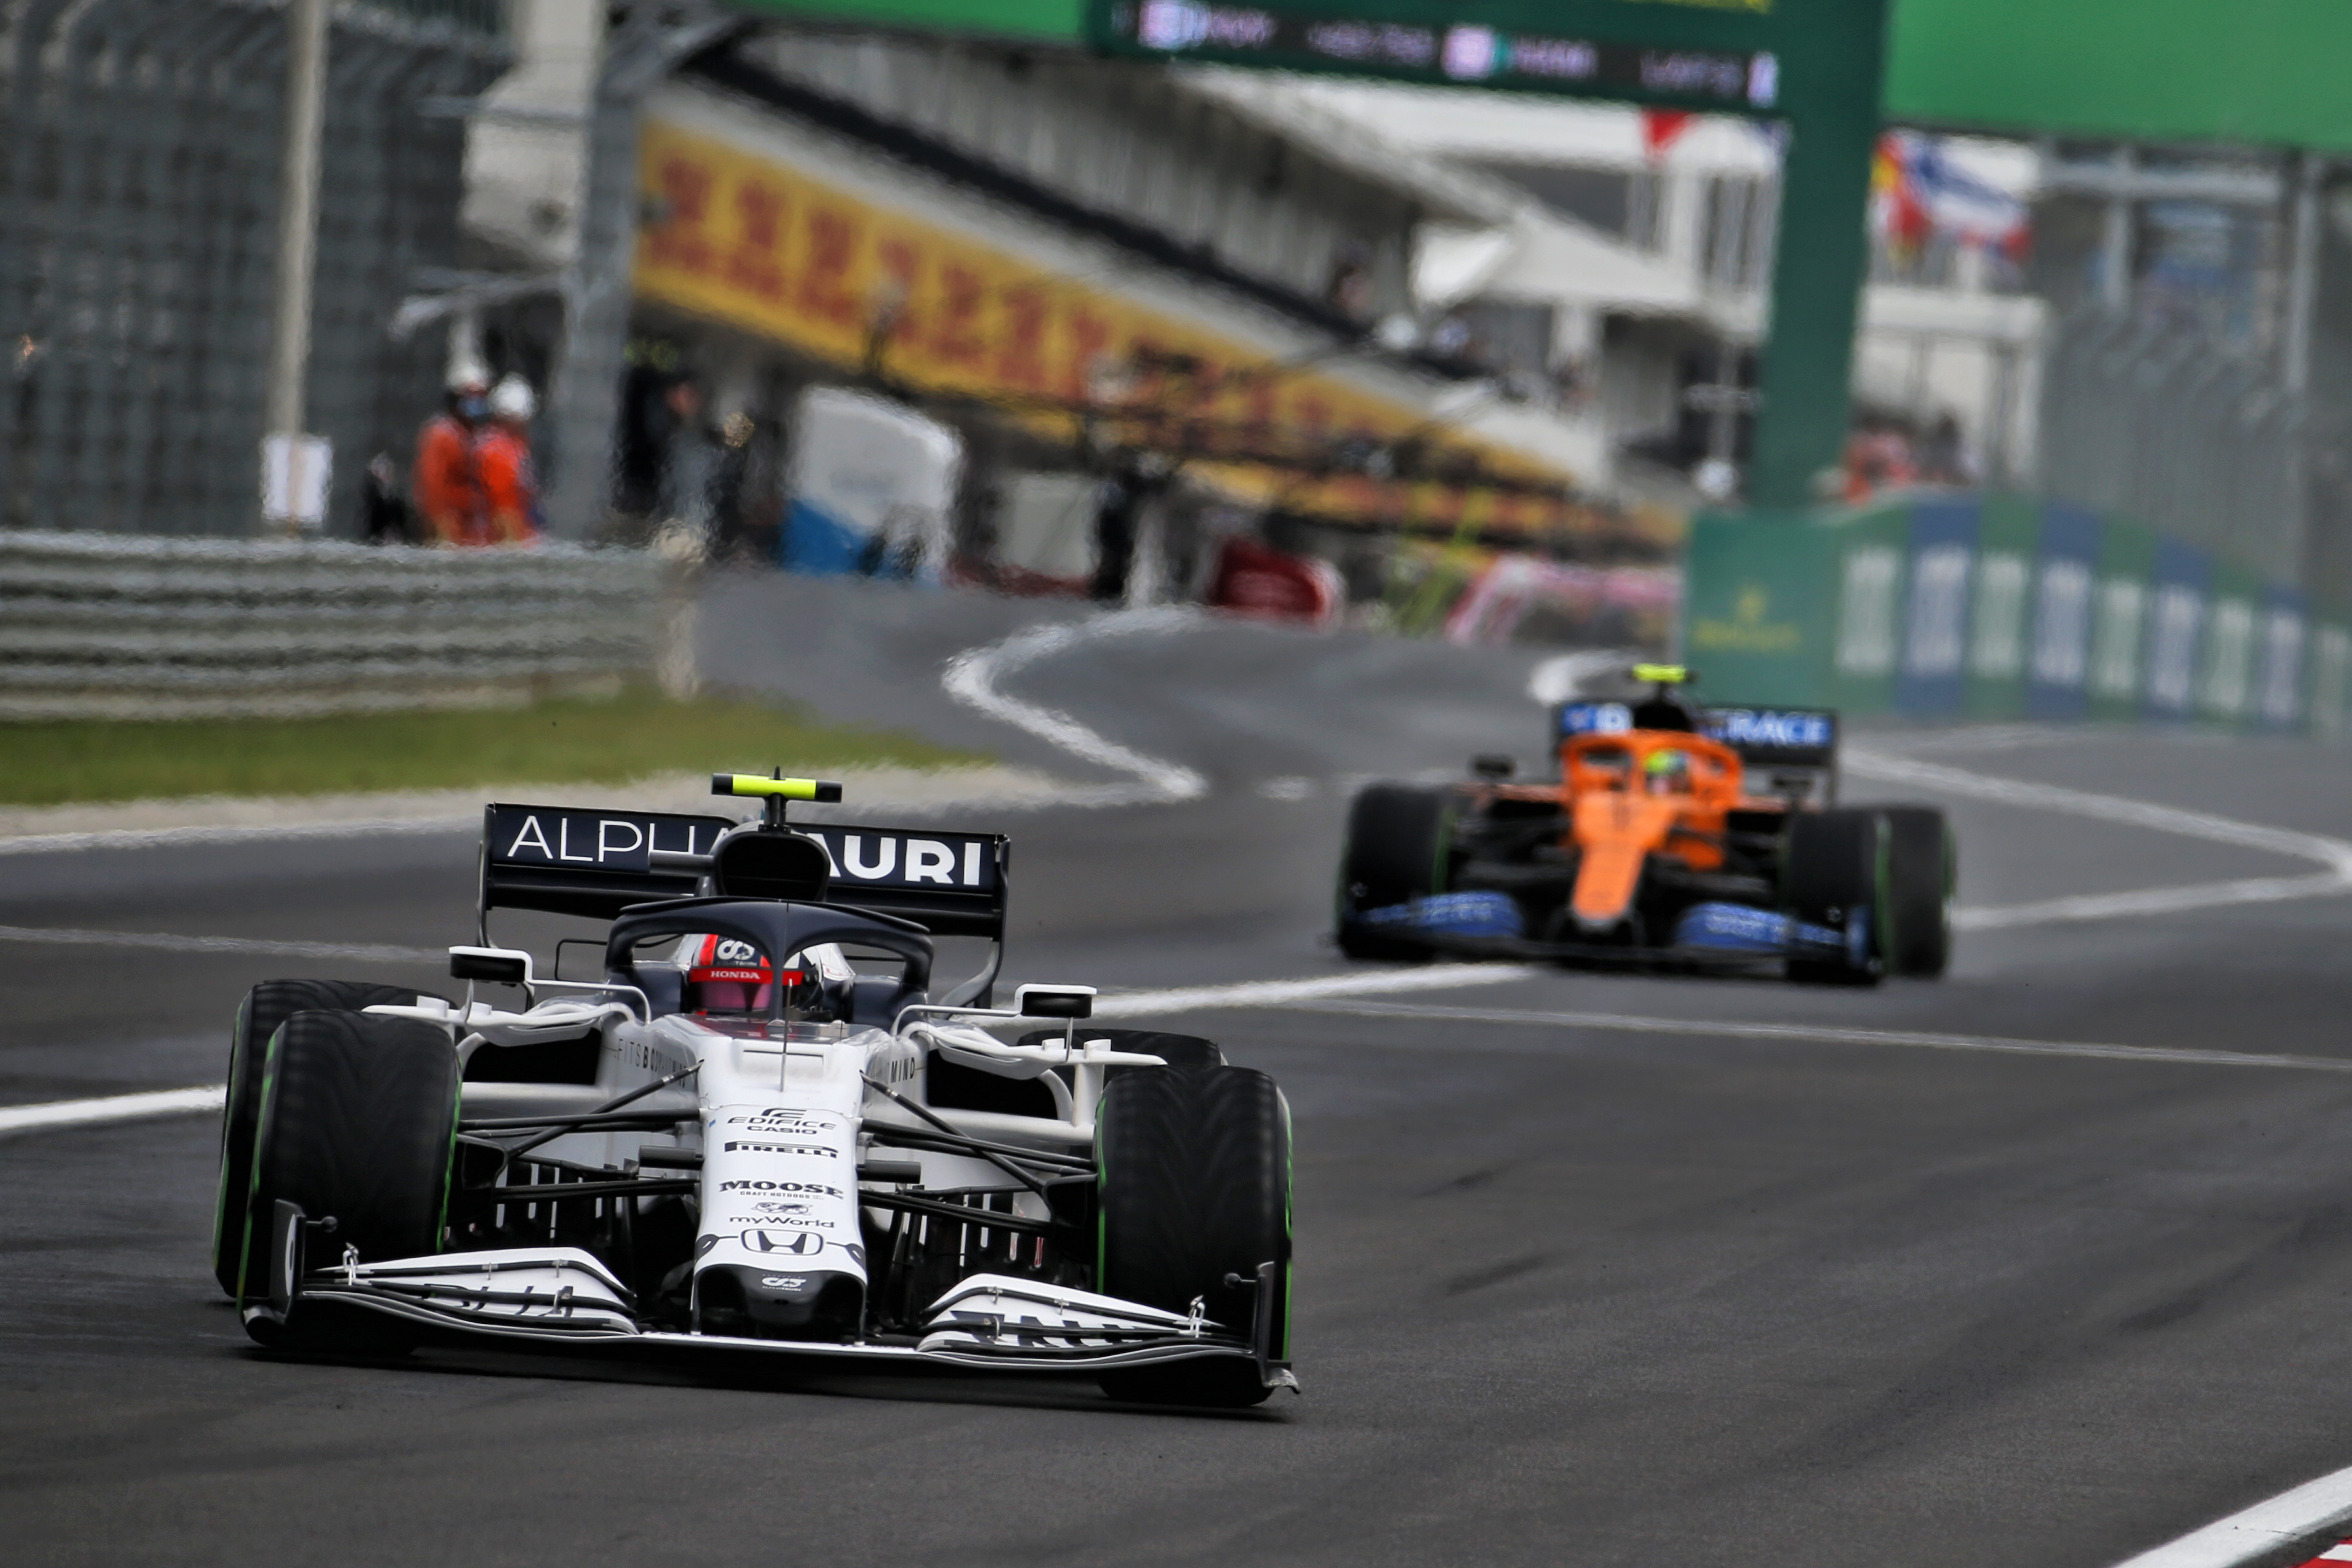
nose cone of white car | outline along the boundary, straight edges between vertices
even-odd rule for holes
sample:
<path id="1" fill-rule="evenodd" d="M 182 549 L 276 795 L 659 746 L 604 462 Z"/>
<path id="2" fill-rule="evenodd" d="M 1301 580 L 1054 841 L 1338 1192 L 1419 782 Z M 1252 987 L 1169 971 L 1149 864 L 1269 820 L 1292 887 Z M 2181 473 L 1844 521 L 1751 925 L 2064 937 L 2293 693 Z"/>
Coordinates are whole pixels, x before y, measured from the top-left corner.
<path id="1" fill-rule="evenodd" d="M 855 1337 L 862 1324 L 866 1261 L 859 1209 L 855 1123 L 845 1110 L 823 1105 L 775 1106 L 744 1103 L 716 1107 L 707 1132 L 701 1194 L 702 1235 L 698 1242 L 693 1295 L 695 1328 L 701 1333 L 770 1339 L 831 1340 Z"/>
<path id="2" fill-rule="evenodd" d="M 789 1267 L 793 1255 L 780 1251 L 775 1268 L 740 1264 L 706 1266 L 694 1279 L 694 1312 L 696 1331 L 706 1334 L 769 1339 L 831 1340 L 853 1338 L 860 1325 L 865 1285 L 861 1276 L 827 1269 L 799 1269 Z"/>

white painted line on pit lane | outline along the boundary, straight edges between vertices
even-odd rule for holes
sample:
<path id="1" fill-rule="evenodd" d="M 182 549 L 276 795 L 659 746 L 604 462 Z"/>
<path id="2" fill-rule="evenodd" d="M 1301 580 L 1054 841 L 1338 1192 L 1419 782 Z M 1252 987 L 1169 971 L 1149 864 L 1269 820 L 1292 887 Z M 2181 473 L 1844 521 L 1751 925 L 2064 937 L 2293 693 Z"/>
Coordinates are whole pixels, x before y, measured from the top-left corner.
<path id="1" fill-rule="evenodd" d="M 367 963 L 446 963 L 447 949 L 191 935 L 96 930 L 0 926 L 0 942 L 110 947 L 202 953 L 331 959 Z"/>
<path id="2" fill-rule="evenodd" d="M 2315 1479 L 2124 1562 L 2116 1568 L 2234 1568 L 2352 1518 L 2352 1468 L 2346 1468 Z"/>
<path id="3" fill-rule="evenodd" d="M 68 851 L 235 844 L 264 840 L 274 842 L 357 837 L 375 838 L 394 835 L 434 835 L 477 831 L 482 819 L 478 813 L 462 816 L 307 823 L 222 825 L 150 829 L 121 829 L 28 835 L 0 838 L 0 857 Z"/>
<path id="4" fill-rule="evenodd" d="M 1110 994 L 1097 997 L 1091 1013 L 1094 1017 L 1129 1017 L 1206 1010 L 1286 1007 L 1334 997 L 1407 993 L 1507 983 L 1533 978 L 1543 971 L 1525 966 L 1487 963 L 1454 963 L 1387 971 L 1370 971 L 1300 979 Z"/>
<path id="5" fill-rule="evenodd" d="M 105 1124 L 164 1116 L 219 1110 L 225 1102 L 225 1085 L 137 1093 L 77 1100 L 0 1108 L 0 1135 L 74 1126 Z"/>
<path id="6" fill-rule="evenodd" d="M 1569 1011 L 1535 1011 L 1346 1001 L 1334 998 L 1260 1004 L 1289 1011 L 1428 1022 L 1458 1022 L 1709 1037 L 1854 1045 L 2203 1066 L 2352 1073 L 2352 1059 L 1937 1033 L 1804 1024 L 1759 1024 Z"/>
<path id="7" fill-rule="evenodd" d="M 1055 625 L 1028 628 L 994 644 L 957 654 L 948 661 L 942 678 L 943 689 L 952 700 L 1028 732 L 1084 761 L 1131 776 L 1135 784 L 1081 787 L 1066 793 L 1055 804 L 1097 806 L 1182 803 L 1205 795 L 1208 782 L 1196 771 L 1114 742 L 1066 713 L 1013 698 L 997 689 L 998 680 L 1046 656 L 1103 638 L 1179 630 L 1198 623 L 1197 614 L 1173 605 L 1149 609 L 1113 612 L 1074 625 Z"/>

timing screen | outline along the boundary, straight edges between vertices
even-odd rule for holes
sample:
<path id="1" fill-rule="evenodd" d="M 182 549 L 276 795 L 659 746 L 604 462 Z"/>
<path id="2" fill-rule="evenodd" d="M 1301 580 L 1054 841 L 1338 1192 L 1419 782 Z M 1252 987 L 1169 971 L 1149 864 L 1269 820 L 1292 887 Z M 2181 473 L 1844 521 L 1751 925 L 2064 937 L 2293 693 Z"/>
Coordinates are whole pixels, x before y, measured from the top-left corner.
<path id="1" fill-rule="evenodd" d="M 1778 60 L 1773 54 L 1648 47 L 1513 32 L 1467 24 L 1436 27 L 1372 20 L 1297 16 L 1249 6 L 1205 4 L 1199 0 L 1143 0 L 1112 8 L 1112 27 L 1121 38 L 1155 52 L 1350 64 L 1384 75 L 1423 75 L 1433 79 L 1534 87 L 1547 84 L 1596 92 L 1707 100 L 1753 109 L 1770 109 L 1778 99 Z"/>

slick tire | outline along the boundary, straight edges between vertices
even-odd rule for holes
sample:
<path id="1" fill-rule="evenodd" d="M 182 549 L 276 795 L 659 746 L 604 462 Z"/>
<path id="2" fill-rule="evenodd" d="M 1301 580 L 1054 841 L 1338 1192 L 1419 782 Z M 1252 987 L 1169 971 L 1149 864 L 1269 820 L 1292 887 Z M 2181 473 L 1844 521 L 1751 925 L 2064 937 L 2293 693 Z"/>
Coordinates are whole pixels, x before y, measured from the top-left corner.
<path id="1" fill-rule="evenodd" d="M 1410 959 L 1426 957 L 1431 950 L 1424 944 L 1362 927 L 1353 921 L 1358 912 L 1403 903 L 1412 899 L 1445 891 L 1450 877 L 1454 802 L 1452 791 L 1389 784 L 1366 786 L 1351 803 L 1338 882 L 1335 911 L 1339 943 L 1345 955 L 1361 959 Z"/>
<path id="2" fill-rule="evenodd" d="M 334 1218 L 335 1229 L 317 1241 L 313 1267 L 339 1258 L 349 1246 L 362 1262 L 431 1254 L 439 1249 L 452 1174 L 460 1085 L 458 1059 L 445 1031 L 422 1023 L 344 1011 L 295 1013 L 272 1036 L 266 1058 L 237 1295 L 242 1301 L 262 1294 L 262 1245 L 277 1202 L 292 1201 L 313 1221 Z M 255 1338 L 292 1348 L 387 1350 L 387 1339 L 370 1332 L 354 1343 L 342 1317 L 322 1340 L 305 1332 L 303 1306 L 298 1300 L 289 1325 L 255 1324 Z"/>
<path id="3" fill-rule="evenodd" d="M 374 1005 L 415 1005 L 423 994 L 415 989 L 365 982 L 299 979 L 267 981 L 252 988 L 240 1004 L 232 1025 L 213 1242 L 215 1277 L 225 1291 L 235 1297 L 244 1234 L 244 1201 L 250 1184 L 255 1136 L 260 1109 L 264 1058 L 270 1038 L 289 1016 L 306 1010 L 359 1011 Z"/>
<path id="4" fill-rule="evenodd" d="M 1290 1284 L 1290 1130 L 1287 1108 L 1272 1079 L 1253 1069 L 1219 1066 L 1188 1071 L 1130 1073 L 1108 1088 L 1097 1113 L 1099 1241 L 1097 1289 L 1109 1295 L 1182 1314 L 1199 1299 L 1210 1319 L 1248 1338 L 1259 1315 L 1255 1285 L 1227 1285 L 1228 1275 L 1253 1282 L 1262 1263 L 1276 1263 L 1272 1359 L 1286 1359 Z M 1269 1394 L 1254 1362 L 1223 1359 L 1106 1371 L 1098 1382 L 1114 1399 L 1204 1407 L 1235 1408 L 1261 1404 Z"/>
<path id="5" fill-rule="evenodd" d="M 1952 948 L 1951 907 L 1956 889 L 1956 841 L 1942 811 L 1924 805 L 1894 805 L 1876 808 L 1886 822 L 1888 870 L 1887 972 L 1897 976 L 1939 978 L 1948 969 Z"/>
<path id="6" fill-rule="evenodd" d="M 1783 896 L 1790 911 L 1801 921 L 1845 929 L 1858 914 L 1868 921 L 1869 942 L 1860 964 L 1843 959 L 1791 960 L 1787 966 L 1790 979 L 1804 983 L 1862 985 L 1876 984 L 1885 972 L 1885 910 L 1889 908 L 1889 835 L 1885 816 L 1874 809 L 1841 809 L 1795 813 L 1790 826 L 1783 866 Z"/>

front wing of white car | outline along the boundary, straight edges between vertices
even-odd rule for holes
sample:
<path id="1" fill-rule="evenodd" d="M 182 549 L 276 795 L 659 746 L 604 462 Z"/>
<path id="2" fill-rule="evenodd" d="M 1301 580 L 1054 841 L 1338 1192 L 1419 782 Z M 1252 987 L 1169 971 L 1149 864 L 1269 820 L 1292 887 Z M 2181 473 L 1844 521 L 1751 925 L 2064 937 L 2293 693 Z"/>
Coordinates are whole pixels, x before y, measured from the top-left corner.
<path id="1" fill-rule="evenodd" d="M 1085 1373 L 1121 1366 L 1217 1359 L 1254 1361 L 1267 1388 L 1298 1386 L 1287 1366 L 1271 1358 L 1274 1263 L 1262 1269 L 1255 1298 L 1268 1308 L 1244 1333 L 1195 1314 L 1181 1315 L 1102 1295 L 990 1273 L 968 1277 L 933 1303 L 918 1335 L 847 1341 L 770 1339 L 641 1328 L 625 1287 L 593 1256 L 579 1248 L 557 1247 L 469 1252 L 371 1262 L 315 1263 L 311 1249 L 331 1250 L 333 1239 L 292 1204 L 280 1202 L 272 1218 L 268 1299 L 247 1303 L 245 1315 L 295 1329 L 317 1307 L 357 1309 L 457 1335 L 597 1347 L 681 1348 L 1016 1371 Z"/>

